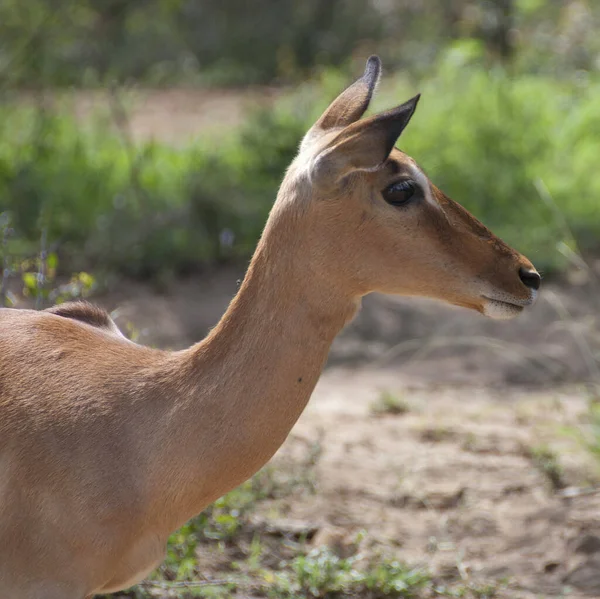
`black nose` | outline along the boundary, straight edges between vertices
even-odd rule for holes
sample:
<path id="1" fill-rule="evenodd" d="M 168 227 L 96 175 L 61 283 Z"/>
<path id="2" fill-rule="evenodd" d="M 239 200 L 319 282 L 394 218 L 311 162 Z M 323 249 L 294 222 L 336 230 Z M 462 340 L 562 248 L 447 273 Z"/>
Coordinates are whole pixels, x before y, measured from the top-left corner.
<path id="1" fill-rule="evenodd" d="M 520 267 L 519 274 L 521 280 L 525 286 L 531 289 L 538 290 L 541 284 L 541 276 L 534 270 L 525 269 Z"/>

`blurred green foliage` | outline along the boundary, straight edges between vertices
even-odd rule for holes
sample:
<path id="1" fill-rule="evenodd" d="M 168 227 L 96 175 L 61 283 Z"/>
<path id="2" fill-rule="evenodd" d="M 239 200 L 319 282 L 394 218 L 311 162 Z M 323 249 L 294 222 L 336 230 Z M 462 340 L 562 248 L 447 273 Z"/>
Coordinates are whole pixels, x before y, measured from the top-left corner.
<path id="1" fill-rule="evenodd" d="M 387 67 L 424 74 L 454 40 L 467 40 L 482 46 L 481 63 L 488 65 L 499 60 L 521 72 L 571 76 L 574 72 L 599 71 L 600 41 L 596 33 L 600 20 L 600 7 L 597 2 L 573 0 L 427 0 L 423 2 L 367 0 L 266 0 L 245 1 L 187 0 L 4 0 L 0 5 L 0 77 L 15 86 L 38 87 L 42 85 L 98 86 L 116 82 L 141 81 L 151 85 L 193 84 L 197 83 L 242 84 L 305 79 L 309 73 L 326 65 L 346 68 L 372 51 L 381 54 Z"/>
<path id="2" fill-rule="evenodd" d="M 383 15 L 371 9 L 369 0 L 313 0 L 291 1 L 257 0 L 251 3 L 239 0 L 225 2 L 184 0 L 4 0 L 0 5 L 0 71 L 16 85 L 37 86 L 41 84 L 91 86 L 142 79 L 153 84 L 171 84 L 178 81 L 238 84 L 268 82 L 278 77 L 293 77 L 320 64 L 343 64 L 359 39 L 379 39 L 384 21 Z"/>
<path id="3" fill-rule="evenodd" d="M 265 113 L 257 115 L 233 138 L 226 140 L 219 146 L 199 143 L 182 151 L 154 142 L 131 147 L 102 119 L 83 130 L 68 114 L 13 107 L 0 109 L 0 212 L 9 211 L 17 235 L 7 243 L 13 255 L 33 255 L 39 248 L 39 238 L 43 228 L 73 270 L 87 265 L 94 269 L 107 269 L 138 276 L 154 275 L 161 270 L 183 271 L 200 264 L 248 254 L 260 233 L 284 168 L 292 158 L 300 135 L 299 124 L 282 115 L 271 118 Z"/>
<path id="4" fill-rule="evenodd" d="M 0 116 L 0 211 L 10 210 L 19 246 L 10 246 L 13 253 L 38 251 L 41 230 L 45 230 L 69 270 L 116 271 L 132 276 L 153 277 L 165 272 L 180 273 L 205 265 L 249 256 L 259 236 L 285 170 L 294 155 L 303 134 L 326 105 L 344 85 L 344 78 L 333 70 L 268 109 L 256 111 L 240 129 L 215 141 L 200 141 L 181 149 L 151 141 L 134 145 L 103 117 L 82 127 L 64 110 L 25 108 L 14 103 L 3 106 Z M 453 47 L 432 76 L 422 79 L 418 86 L 402 77 L 389 78 L 382 86 L 374 108 L 389 107 L 406 99 L 417 89 L 424 94 L 417 113 L 398 145 L 413 156 L 443 191 L 467 207 L 508 242 L 529 255 L 541 268 L 559 268 L 565 260 L 557 250 L 557 242 L 573 243 L 564 227 L 563 216 L 583 249 L 594 247 L 600 233 L 596 199 L 600 194 L 600 176 L 596 176 L 595 161 L 600 152 L 600 80 L 581 83 L 537 75 L 510 76 L 503 68 L 487 70 L 469 63 L 469 54 Z"/>

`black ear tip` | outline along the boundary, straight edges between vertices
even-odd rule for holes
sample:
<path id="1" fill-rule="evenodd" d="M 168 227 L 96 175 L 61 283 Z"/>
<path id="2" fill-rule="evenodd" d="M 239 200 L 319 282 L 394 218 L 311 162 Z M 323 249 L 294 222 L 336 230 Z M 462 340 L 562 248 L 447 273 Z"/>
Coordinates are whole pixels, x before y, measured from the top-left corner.
<path id="1" fill-rule="evenodd" d="M 411 115 L 411 117 L 414 113 L 421 97 L 421 93 L 419 93 L 404 103 L 402 106 L 405 110 L 409 110 Z"/>
<path id="2" fill-rule="evenodd" d="M 373 55 L 368 58 L 366 65 L 365 70 L 363 77 L 369 80 L 377 80 L 381 71 L 381 61 L 378 55 Z"/>

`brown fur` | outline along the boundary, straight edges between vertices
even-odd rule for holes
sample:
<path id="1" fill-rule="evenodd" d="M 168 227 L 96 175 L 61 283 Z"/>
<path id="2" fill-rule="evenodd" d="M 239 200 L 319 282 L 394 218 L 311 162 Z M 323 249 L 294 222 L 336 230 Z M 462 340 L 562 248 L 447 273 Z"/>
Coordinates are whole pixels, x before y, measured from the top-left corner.
<path id="1" fill-rule="evenodd" d="M 379 116 L 375 126 L 354 126 L 367 105 L 379 73 L 379 61 L 369 63 L 365 81 L 332 105 L 325 119 L 311 129 L 286 176 L 242 286 L 218 325 L 205 340 L 182 352 L 165 352 L 137 345 L 118 336 L 108 315 L 86 304 L 72 304 L 41 312 L 0 309 L 0 596 L 15 599 L 79 599 L 95 593 L 116 591 L 133 584 L 161 562 L 169 534 L 208 504 L 255 473 L 281 445 L 304 408 L 322 370 L 333 338 L 355 313 L 362 296 L 373 291 L 435 297 L 484 312 L 494 310 L 513 315 L 532 300 L 532 292 L 519 280 L 518 269 L 532 268 L 527 259 L 505 245 L 464 210 L 427 181 L 411 159 L 397 149 L 385 156 L 390 137 Z M 400 176 L 418 178 L 425 197 L 404 209 L 388 205 L 380 192 Z M 393 130 L 404 128 L 410 117 L 405 110 L 393 114 Z M 494 304 L 485 295 L 505 299 Z"/>

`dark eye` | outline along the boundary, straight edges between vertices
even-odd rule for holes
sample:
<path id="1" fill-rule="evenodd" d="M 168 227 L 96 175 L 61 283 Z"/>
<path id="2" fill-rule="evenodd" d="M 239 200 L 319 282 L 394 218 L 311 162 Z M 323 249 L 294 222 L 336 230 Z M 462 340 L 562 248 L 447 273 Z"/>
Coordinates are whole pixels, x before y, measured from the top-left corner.
<path id="1" fill-rule="evenodd" d="M 384 200 L 393 206 L 401 206 L 406 204 L 410 201 L 414 194 L 416 189 L 416 184 L 410 180 L 403 180 L 394 183 L 385 189 L 382 193 Z"/>

